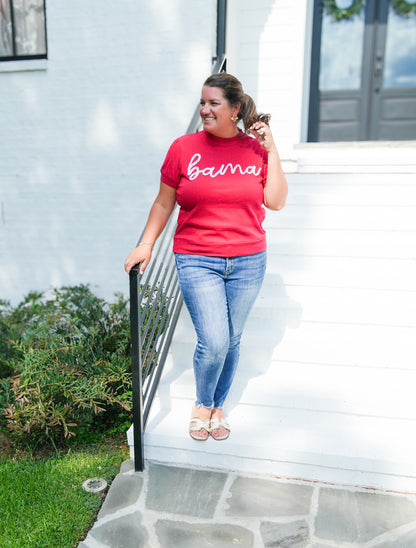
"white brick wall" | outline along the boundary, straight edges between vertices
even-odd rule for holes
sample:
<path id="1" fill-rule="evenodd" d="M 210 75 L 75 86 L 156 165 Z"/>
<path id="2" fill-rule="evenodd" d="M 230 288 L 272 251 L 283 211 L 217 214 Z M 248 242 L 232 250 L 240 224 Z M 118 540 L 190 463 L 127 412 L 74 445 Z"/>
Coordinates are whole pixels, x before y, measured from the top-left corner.
<path id="1" fill-rule="evenodd" d="M 110 299 L 114 291 L 127 291 L 128 284 L 123 269 L 124 258 L 138 238 L 150 205 L 158 189 L 160 165 L 171 141 L 185 131 L 199 98 L 201 84 L 210 71 L 215 42 L 216 0 L 180 0 L 162 1 L 126 0 L 120 3 L 104 3 L 100 0 L 55 0 L 47 3 L 47 20 L 49 59 L 45 62 L 0 63 L 0 132 L 1 154 L 0 189 L 0 297 L 15 302 L 30 290 L 42 290 L 52 285 L 90 283 L 96 292 Z"/>

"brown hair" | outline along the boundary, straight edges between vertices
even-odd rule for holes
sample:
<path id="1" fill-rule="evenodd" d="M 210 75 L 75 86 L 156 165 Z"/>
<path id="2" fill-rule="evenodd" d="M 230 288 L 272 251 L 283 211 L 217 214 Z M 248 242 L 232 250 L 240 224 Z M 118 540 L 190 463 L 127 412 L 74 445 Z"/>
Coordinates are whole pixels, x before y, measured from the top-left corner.
<path id="1" fill-rule="evenodd" d="M 243 122 L 245 132 L 247 133 L 252 124 L 258 121 L 265 122 L 268 126 L 271 115 L 269 114 L 258 113 L 256 106 L 252 98 L 248 95 L 244 93 L 241 82 L 235 77 L 225 72 L 213 74 L 208 77 L 203 86 L 216 87 L 223 89 L 224 96 L 230 105 L 233 106 L 239 103 L 241 104 L 240 109 L 237 115 L 237 119 Z"/>

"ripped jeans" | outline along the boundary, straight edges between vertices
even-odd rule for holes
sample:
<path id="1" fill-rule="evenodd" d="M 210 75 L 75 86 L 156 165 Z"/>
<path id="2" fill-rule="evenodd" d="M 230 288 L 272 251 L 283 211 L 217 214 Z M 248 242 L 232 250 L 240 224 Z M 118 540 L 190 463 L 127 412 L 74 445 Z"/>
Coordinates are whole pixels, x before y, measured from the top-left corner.
<path id="1" fill-rule="evenodd" d="M 238 363 L 240 350 L 240 341 L 246 320 L 260 290 L 266 269 L 266 251 L 257 254 L 227 258 L 182 254 L 175 255 L 179 281 L 184 301 L 188 309 L 197 334 L 197 342 L 193 360 L 193 364 L 196 383 L 196 406 L 222 408 L 232 383 Z"/>

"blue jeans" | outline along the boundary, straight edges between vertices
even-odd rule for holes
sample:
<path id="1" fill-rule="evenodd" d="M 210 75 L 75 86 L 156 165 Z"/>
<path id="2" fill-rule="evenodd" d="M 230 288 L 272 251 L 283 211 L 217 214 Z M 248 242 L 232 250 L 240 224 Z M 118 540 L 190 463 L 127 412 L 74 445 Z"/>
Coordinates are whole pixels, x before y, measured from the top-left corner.
<path id="1" fill-rule="evenodd" d="M 232 383 L 239 358 L 240 342 L 245 322 L 258 294 L 264 277 L 266 265 L 266 251 L 256 254 L 229 258 L 182 254 L 176 254 L 176 263 L 181 290 L 197 334 L 197 342 L 193 362 L 196 385 L 196 406 L 222 408 Z"/>

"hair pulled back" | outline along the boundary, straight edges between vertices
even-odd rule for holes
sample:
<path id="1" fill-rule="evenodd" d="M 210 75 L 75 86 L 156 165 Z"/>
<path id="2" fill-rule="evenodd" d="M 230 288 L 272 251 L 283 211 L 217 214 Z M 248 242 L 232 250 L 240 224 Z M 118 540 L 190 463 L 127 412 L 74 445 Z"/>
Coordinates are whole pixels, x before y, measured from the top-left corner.
<path id="1" fill-rule="evenodd" d="M 248 133 L 251 126 L 256 122 L 260 121 L 269 125 L 269 121 L 272 115 L 268 114 L 258 113 L 255 103 L 251 97 L 244 92 L 241 82 L 237 78 L 230 74 L 223 72 L 214 74 L 208 77 L 203 86 L 205 86 L 221 88 L 226 99 L 231 106 L 235 106 L 239 102 L 241 106 L 237 115 L 237 119 L 242 121 L 246 133 Z"/>

